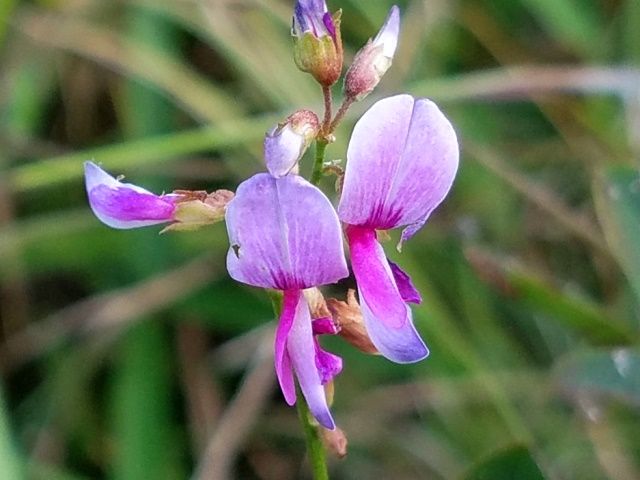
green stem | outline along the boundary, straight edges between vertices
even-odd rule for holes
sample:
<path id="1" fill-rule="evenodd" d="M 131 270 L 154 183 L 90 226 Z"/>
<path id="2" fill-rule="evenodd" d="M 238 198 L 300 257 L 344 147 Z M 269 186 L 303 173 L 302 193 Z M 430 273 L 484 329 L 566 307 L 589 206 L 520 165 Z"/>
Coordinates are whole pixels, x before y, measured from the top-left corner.
<path id="1" fill-rule="evenodd" d="M 297 405 L 298 415 L 304 431 L 307 450 L 314 480 L 329 480 L 324 447 L 318 432 L 318 428 L 311 423 L 309 408 L 298 387 L 297 396 Z"/>
<path id="2" fill-rule="evenodd" d="M 311 176 L 310 181 L 313 185 L 317 186 L 322 178 L 324 162 L 326 148 L 329 143 L 325 140 L 319 138 L 316 143 L 315 159 Z"/>

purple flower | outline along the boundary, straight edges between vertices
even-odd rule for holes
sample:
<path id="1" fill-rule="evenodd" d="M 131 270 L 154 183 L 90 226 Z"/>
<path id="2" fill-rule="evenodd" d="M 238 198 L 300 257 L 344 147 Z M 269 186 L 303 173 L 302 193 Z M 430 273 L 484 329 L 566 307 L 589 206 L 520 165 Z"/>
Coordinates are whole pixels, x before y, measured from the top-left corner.
<path id="1" fill-rule="evenodd" d="M 277 178 L 291 173 L 297 173 L 297 166 L 298 162 L 318 132 L 320 127 L 316 114 L 308 110 L 299 110 L 287 118 L 285 122 L 277 125 L 266 134 L 264 142 L 264 156 L 266 165 L 270 173 Z"/>
<path id="2" fill-rule="evenodd" d="M 340 30 L 340 22 L 341 12 L 331 15 L 324 0 L 297 0 L 295 5 L 292 26 L 292 34 L 294 38 L 294 59 L 299 69 L 312 75 L 321 85 L 328 87 L 334 84 L 342 74 L 343 58 L 343 49 Z"/>
<path id="3" fill-rule="evenodd" d="M 386 358 L 401 363 L 415 362 L 426 357 L 429 351 L 413 326 L 411 311 L 406 302 L 420 302 L 420 295 L 413 286 L 409 276 L 396 265 L 389 262 L 376 238 L 376 231 L 405 227 L 400 244 L 422 227 L 431 213 L 447 195 L 456 174 L 459 154 L 456 136 L 452 126 L 434 103 L 426 99 L 415 99 L 408 95 L 400 95 L 379 101 L 363 115 L 356 125 L 348 149 L 348 161 L 341 200 L 338 209 L 340 218 L 347 226 L 346 231 L 351 253 L 351 263 L 357 280 L 362 312 L 368 333 L 374 345 Z"/>
<path id="4" fill-rule="evenodd" d="M 121 182 L 107 173 L 92 162 L 85 162 L 85 183 L 90 205 L 95 215 L 104 223 L 112 228 L 123 229 L 137 228 L 169 222 L 173 222 L 162 231 L 175 231 L 194 230 L 223 220 L 226 205 L 233 197 L 233 192 L 221 190 L 211 193 L 200 191 L 194 192 L 183 190 L 164 195 L 156 195 L 136 185 Z"/>
<path id="5" fill-rule="evenodd" d="M 386 20 L 376 37 L 368 42 L 356 55 L 345 77 L 344 88 L 346 97 L 360 100 L 367 96 L 377 85 L 392 63 L 398 41 L 400 26 L 400 15 L 398 6 L 393 6 L 390 11 Z"/>
<path id="6" fill-rule="evenodd" d="M 298 0 L 294 8 L 293 22 L 292 31 L 295 36 L 301 36 L 308 32 L 317 38 L 324 36 L 336 37 L 336 29 L 331 15 L 324 0 Z"/>
<path id="7" fill-rule="evenodd" d="M 176 210 L 176 200 L 180 197 L 176 195 L 157 195 L 135 185 L 121 182 L 107 173 L 95 164 L 91 162 L 85 162 L 85 184 L 90 205 L 95 215 L 104 223 L 112 228 L 121 229 L 135 228 L 164 223 L 172 221 Z"/>
<path id="8" fill-rule="evenodd" d="M 288 175 L 278 179 L 264 172 L 251 177 L 239 186 L 235 197 L 227 207 L 226 220 L 230 243 L 227 259 L 227 270 L 235 280 L 254 286 L 284 291 L 284 301 L 275 340 L 275 368 L 282 391 L 288 404 L 293 405 L 296 399 L 293 376 L 295 374 L 312 413 L 323 427 L 333 429 L 335 425 L 328 407 L 323 386 L 340 371 L 341 359 L 320 349 L 315 339 L 309 307 L 303 289 L 337 282 L 348 275 L 342 244 L 340 224 L 333 207 L 321 191 L 297 175 Z"/>

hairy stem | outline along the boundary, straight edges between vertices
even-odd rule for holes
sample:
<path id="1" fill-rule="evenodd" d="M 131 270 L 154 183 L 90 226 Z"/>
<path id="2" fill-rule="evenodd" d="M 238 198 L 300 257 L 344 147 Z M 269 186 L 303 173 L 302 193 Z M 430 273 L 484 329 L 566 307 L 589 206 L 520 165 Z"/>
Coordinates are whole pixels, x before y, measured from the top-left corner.
<path id="1" fill-rule="evenodd" d="M 324 102 L 324 116 L 321 128 L 321 133 L 325 134 L 329 133 L 328 130 L 330 128 L 332 115 L 332 95 L 331 88 L 323 85 L 322 89 Z"/>
<path id="2" fill-rule="evenodd" d="M 344 100 L 330 125 L 327 133 L 332 134 L 337 126 L 342 120 L 351 106 L 356 100 L 352 97 L 346 97 Z"/>

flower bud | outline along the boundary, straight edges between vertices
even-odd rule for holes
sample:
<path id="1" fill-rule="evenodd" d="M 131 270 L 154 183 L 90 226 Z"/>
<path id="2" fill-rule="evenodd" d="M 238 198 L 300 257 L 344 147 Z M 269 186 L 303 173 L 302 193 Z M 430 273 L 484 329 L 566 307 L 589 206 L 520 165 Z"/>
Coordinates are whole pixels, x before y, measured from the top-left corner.
<path id="1" fill-rule="evenodd" d="M 360 100 L 367 96 L 380 82 L 381 78 L 391 65 L 397 45 L 400 25 L 399 8 L 393 5 L 385 22 L 380 31 L 374 39 L 369 41 L 356 55 L 345 77 L 344 85 L 345 97 Z"/>
<path id="2" fill-rule="evenodd" d="M 297 166 L 298 162 L 319 131 L 319 121 L 315 113 L 308 110 L 300 110 L 291 115 L 282 123 L 277 125 L 266 134 L 264 142 L 264 156 L 267 168 L 274 177 L 279 178 L 290 173 L 297 173 Z"/>
<path id="3" fill-rule="evenodd" d="M 347 456 L 348 441 L 344 431 L 337 426 L 334 430 L 330 430 L 323 428 L 320 429 L 320 433 L 323 444 L 328 451 L 339 458 L 343 458 Z"/>
<path id="4" fill-rule="evenodd" d="M 340 29 L 340 23 L 341 11 L 336 12 L 333 16 L 329 13 L 324 0 L 298 0 L 295 6 L 292 29 L 292 34 L 294 38 L 294 59 L 299 69 L 310 74 L 323 86 L 328 87 L 334 84 L 339 78 L 342 72 L 343 58 L 343 50 Z"/>

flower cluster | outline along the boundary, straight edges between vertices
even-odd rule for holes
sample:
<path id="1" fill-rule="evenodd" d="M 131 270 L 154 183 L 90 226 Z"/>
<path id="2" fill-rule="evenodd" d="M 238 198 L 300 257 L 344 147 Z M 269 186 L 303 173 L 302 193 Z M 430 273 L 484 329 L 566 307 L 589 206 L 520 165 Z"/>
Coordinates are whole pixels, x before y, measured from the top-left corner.
<path id="1" fill-rule="evenodd" d="M 340 171 L 341 194 L 337 211 L 325 194 L 315 185 L 298 175 L 298 164 L 309 144 L 325 142 L 337 122 L 320 122 L 315 113 L 304 109 L 296 112 L 265 134 L 264 157 L 268 172 L 257 174 L 240 184 L 235 193 L 223 190 L 211 193 L 180 191 L 158 196 L 140 187 L 114 179 L 93 163 L 85 164 L 86 186 L 91 207 L 98 218 L 113 228 L 132 228 L 170 222 L 166 230 L 187 230 L 225 220 L 230 244 L 227 256 L 227 270 L 233 279 L 252 286 L 281 291 L 283 300 L 275 338 L 275 369 L 285 400 L 291 405 L 296 402 L 295 379 L 314 417 L 326 429 L 335 429 L 324 387 L 342 370 L 342 359 L 320 348 L 319 335 L 339 334 L 364 351 L 377 352 L 395 363 L 410 363 L 426 358 L 428 350 L 413 324 L 410 304 L 422 301 L 408 274 L 387 258 L 378 239 L 378 232 L 403 227 L 399 247 L 423 226 L 451 188 L 458 166 L 458 142 L 451 124 L 433 102 L 403 94 L 379 100 L 357 121 L 348 146 L 346 170 Z M 293 16 L 294 56 L 300 69 L 311 74 L 324 87 L 334 84 L 342 73 L 342 46 L 340 32 L 340 12 L 330 15 L 324 0 L 297 0 Z M 399 36 L 399 10 L 394 6 L 379 34 L 362 48 L 345 75 L 344 106 L 367 96 L 391 64 Z M 343 247 L 343 232 L 348 244 L 351 264 L 358 291 L 359 305 L 350 291 L 347 303 L 322 297 L 317 287 L 335 283 L 349 275 Z"/>

